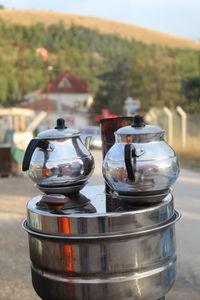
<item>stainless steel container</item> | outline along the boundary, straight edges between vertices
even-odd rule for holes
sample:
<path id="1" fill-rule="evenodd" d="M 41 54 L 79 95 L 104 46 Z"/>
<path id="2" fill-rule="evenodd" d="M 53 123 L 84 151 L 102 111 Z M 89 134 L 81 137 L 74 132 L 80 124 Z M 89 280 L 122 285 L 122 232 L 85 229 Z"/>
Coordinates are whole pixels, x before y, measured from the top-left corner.
<path id="1" fill-rule="evenodd" d="M 72 201 L 79 203 L 81 208 L 77 205 L 69 207 L 64 206 L 54 211 L 51 207 L 41 205 L 42 195 L 36 197 L 29 201 L 27 209 L 28 216 L 22 227 L 29 233 L 30 256 L 32 263 L 32 279 L 35 290 L 42 299 L 55 300 L 109 300 L 113 299 L 124 300 L 155 300 L 164 296 L 171 288 L 175 281 L 176 269 L 176 259 L 175 224 L 181 215 L 173 208 L 173 196 L 169 193 L 159 204 L 155 204 L 145 208 L 129 206 L 115 198 L 107 198 L 103 191 L 103 186 L 85 187 L 78 199 L 72 199 Z"/>
<path id="2" fill-rule="evenodd" d="M 25 153 L 22 166 L 23 171 L 28 171 L 29 176 L 37 185 L 39 189 L 46 193 L 62 193 L 69 194 L 73 192 L 81 190 L 87 183 L 93 172 L 94 166 L 94 160 L 92 155 L 88 149 L 90 137 L 88 136 L 86 140 L 86 145 L 83 144 L 80 138 L 80 132 L 66 127 L 64 119 L 57 119 L 57 124 L 55 128 L 44 131 L 38 134 L 38 136 L 30 141 Z"/>
<path id="3" fill-rule="evenodd" d="M 162 194 L 168 191 L 171 186 L 175 183 L 179 173 L 179 167 L 178 160 L 174 151 L 166 142 L 164 139 L 164 135 L 165 131 L 159 127 L 145 124 L 144 119 L 139 115 L 135 115 L 133 124 L 119 129 L 115 132 L 115 143 L 106 154 L 103 163 L 103 175 L 107 184 L 110 186 L 111 190 L 118 192 L 120 195 L 133 196 L 144 196 L 156 194 Z M 132 202 L 139 202 L 138 198 L 132 197 Z M 145 198 L 143 197 L 143 203 Z"/>

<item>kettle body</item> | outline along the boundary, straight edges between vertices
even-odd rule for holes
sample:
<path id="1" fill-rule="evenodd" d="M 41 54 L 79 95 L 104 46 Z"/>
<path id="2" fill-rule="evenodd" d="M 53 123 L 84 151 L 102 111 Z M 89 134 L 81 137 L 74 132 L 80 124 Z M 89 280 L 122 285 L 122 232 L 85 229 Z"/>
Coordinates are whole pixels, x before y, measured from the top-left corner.
<path id="1" fill-rule="evenodd" d="M 117 192 L 122 195 L 151 195 L 166 193 L 176 180 L 179 173 L 179 163 L 174 150 L 163 140 L 164 130 L 156 126 L 150 126 L 145 124 L 141 116 L 136 116 L 135 123 L 131 126 L 123 127 L 116 132 L 115 135 L 116 142 L 107 153 L 103 162 L 103 174 L 106 182 L 112 190 Z"/>
<path id="2" fill-rule="evenodd" d="M 77 130 L 66 129 L 63 119 L 58 119 L 56 128 L 52 130 L 48 130 L 41 133 L 36 138 L 31 140 L 26 150 L 22 167 L 23 171 L 27 171 L 31 179 L 37 184 L 40 189 L 45 188 L 49 188 L 52 193 L 54 187 L 63 187 L 74 186 L 72 185 L 83 187 L 84 185 L 92 174 L 94 167 L 94 159 L 90 152 L 80 139 L 80 134 Z"/>

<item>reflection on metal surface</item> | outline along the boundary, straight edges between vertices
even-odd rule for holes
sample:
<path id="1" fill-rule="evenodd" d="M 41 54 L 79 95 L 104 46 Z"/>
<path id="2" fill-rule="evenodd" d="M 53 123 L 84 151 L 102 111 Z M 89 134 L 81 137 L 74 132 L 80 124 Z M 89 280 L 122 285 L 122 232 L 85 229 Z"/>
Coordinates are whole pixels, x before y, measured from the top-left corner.
<path id="1" fill-rule="evenodd" d="M 178 162 L 174 152 L 165 141 L 155 141 L 155 142 L 139 144 L 141 143 L 133 143 L 137 153 L 141 151 L 141 155 L 136 157 L 135 177 L 135 181 L 130 180 L 128 176 L 125 161 L 124 159 L 125 155 L 124 151 L 126 143 L 116 143 L 107 153 L 103 163 L 103 174 L 106 181 L 112 190 L 116 191 L 122 194 L 140 192 L 141 194 L 145 192 L 161 192 L 170 188 L 178 177 L 179 171 Z"/>
<path id="2" fill-rule="evenodd" d="M 93 157 L 89 151 L 81 141 L 79 136 L 65 138 L 55 139 L 50 140 L 50 143 L 54 150 L 50 152 L 39 148 L 36 148 L 32 156 L 28 172 L 32 180 L 38 185 L 41 190 L 47 188 L 53 189 L 53 187 L 67 187 L 71 185 L 77 185 L 86 183 L 93 172 L 94 166 L 94 161 Z M 84 186 L 80 185 L 80 189 Z"/>
<path id="3" fill-rule="evenodd" d="M 172 148 L 163 140 L 164 130 L 157 126 L 146 125 L 142 116 L 137 115 L 133 117 L 133 124 L 119 128 L 115 133 L 115 144 L 112 133 L 112 139 L 113 145 L 109 147 L 105 153 L 103 164 L 103 174 L 107 185 L 111 191 L 115 191 L 122 195 L 133 195 L 136 193 L 140 193 L 144 196 L 144 193 L 153 192 L 161 193 L 164 191 L 169 190 L 170 186 L 174 183 L 178 176 L 179 172 L 179 167 L 176 155 Z M 139 202 L 139 199 L 132 198 L 134 202 Z M 112 129 L 112 118 L 109 125 Z M 115 124 L 115 120 L 113 120 L 113 124 Z"/>
<path id="4" fill-rule="evenodd" d="M 79 274 L 75 276 L 70 276 L 63 274 L 50 272 L 46 270 L 42 271 L 32 265 L 32 276 L 34 288 L 42 299 L 51 300 L 59 299 L 78 300 L 82 299 L 95 300 L 101 300 L 103 299 L 108 300 L 112 299 L 129 300 L 148 300 L 150 299 L 155 300 L 165 295 L 172 286 L 175 280 L 176 269 L 175 258 L 172 261 L 151 270 L 118 274 L 117 273 L 113 274 L 102 275 L 101 273 L 94 274 L 90 276 Z"/>
<path id="5" fill-rule="evenodd" d="M 70 271 L 69 272 L 74 270 L 74 263 L 73 246 L 71 245 L 60 245 L 61 249 L 61 257 L 63 257 L 66 264 L 66 271 Z M 71 229 L 70 220 L 71 219 L 62 217 L 58 219 L 58 228 L 60 232 L 64 232 L 66 234 L 71 234 Z"/>
<path id="6" fill-rule="evenodd" d="M 73 194 L 79 192 L 88 182 L 89 181 L 84 181 L 73 185 L 59 186 L 47 186 L 37 185 L 37 188 L 43 192 L 47 194 L 65 194 L 63 195 Z"/>
<path id="7" fill-rule="evenodd" d="M 173 197 L 170 192 L 165 196 L 162 202 L 154 204 L 150 206 L 134 206 L 123 201 L 119 201 L 115 196 L 106 196 L 103 191 L 104 187 L 102 186 L 95 186 L 91 187 L 85 187 L 80 195 L 74 195 L 71 199 L 70 203 L 65 206 L 68 209 L 63 209 L 58 213 L 52 213 L 51 211 L 42 209 L 41 205 L 39 205 L 42 198 L 42 194 L 30 200 L 27 206 L 28 220 L 28 224 L 31 229 L 48 234 L 54 234 L 65 235 L 65 233 L 58 228 L 58 221 L 65 214 L 65 218 L 69 218 L 71 226 L 71 235 L 84 235 L 94 235 L 94 236 L 99 234 L 99 228 L 103 234 L 126 234 L 145 230 L 162 225 L 172 220 L 174 213 Z"/>
<path id="8" fill-rule="evenodd" d="M 155 300 L 163 297 L 174 284 L 176 272 L 176 257 L 175 224 L 180 217 L 179 211 L 174 210 L 172 194 L 168 193 L 161 203 L 144 207 L 127 205 L 116 198 L 106 196 L 103 192 L 103 186 L 84 188 L 81 194 L 68 201 L 58 211 L 50 210 L 41 203 L 41 195 L 32 199 L 28 204 L 28 219 L 24 223 L 24 228 L 29 234 L 30 255 L 32 263 L 32 278 L 34 287 L 39 296 L 43 299 L 53 300 L 57 299 L 80 300 L 84 299 L 91 300 L 110 300 L 114 299 L 125 300 Z"/>

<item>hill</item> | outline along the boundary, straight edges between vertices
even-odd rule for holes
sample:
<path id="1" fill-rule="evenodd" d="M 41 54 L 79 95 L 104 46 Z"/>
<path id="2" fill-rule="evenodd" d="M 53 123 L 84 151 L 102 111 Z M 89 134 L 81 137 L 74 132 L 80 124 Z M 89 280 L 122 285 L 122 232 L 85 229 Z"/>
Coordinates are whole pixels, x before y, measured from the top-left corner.
<path id="1" fill-rule="evenodd" d="M 96 24 L 115 24 L 115 31 L 120 32 L 120 28 L 127 25 L 120 27 L 119 23 L 100 20 L 98 23 L 96 18 L 83 17 L 83 21 L 94 21 L 92 26 L 82 22 L 82 26 L 75 22 L 73 18 L 63 14 L 42 11 L 40 16 L 39 11 L 25 11 L 21 14 L 14 10 L 0 11 L 0 15 L 9 16 L 10 19 L 0 18 L 0 104 L 4 106 L 12 106 L 20 104 L 23 100 L 24 95 L 34 90 L 44 89 L 48 80 L 56 78 L 60 72 L 66 69 L 71 69 L 78 77 L 88 80 L 90 90 L 95 98 L 94 111 L 98 113 L 106 106 L 112 114 L 120 114 L 123 110 L 123 103 L 127 96 L 132 96 L 136 99 L 140 99 L 144 111 L 153 106 L 161 107 L 166 106 L 173 108 L 180 104 L 187 111 L 200 111 L 199 102 L 200 95 L 199 82 L 199 51 L 191 46 L 196 42 L 188 41 L 190 47 L 181 46 L 174 42 L 173 47 L 166 46 L 160 42 L 152 44 L 152 35 L 146 29 L 146 43 L 138 41 L 132 38 L 124 38 L 120 35 L 103 33 L 103 27 Z M 48 60 L 43 60 L 38 54 L 38 48 L 44 48 L 48 50 Z M 60 16 L 62 15 L 66 16 L 63 20 Z M 48 66 L 52 66 L 50 73 Z M 132 29 L 132 34 L 137 31 Z M 111 25 L 107 27 L 111 31 Z"/>
<path id="2" fill-rule="evenodd" d="M 164 33 L 138 26 L 110 20 L 94 17 L 77 15 L 58 12 L 41 10 L 24 10 L 8 9 L 0 10 L 0 18 L 11 22 L 26 25 L 30 25 L 37 22 L 41 22 L 49 25 L 55 23 L 62 22 L 69 28 L 72 24 L 89 28 L 93 30 L 97 30 L 101 33 L 108 34 L 116 34 L 124 38 L 129 39 L 134 39 L 142 42 L 148 44 L 155 44 L 172 47 L 179 48 L 185 48 L 200 49 L 200 42 L 169 34 Z"/>

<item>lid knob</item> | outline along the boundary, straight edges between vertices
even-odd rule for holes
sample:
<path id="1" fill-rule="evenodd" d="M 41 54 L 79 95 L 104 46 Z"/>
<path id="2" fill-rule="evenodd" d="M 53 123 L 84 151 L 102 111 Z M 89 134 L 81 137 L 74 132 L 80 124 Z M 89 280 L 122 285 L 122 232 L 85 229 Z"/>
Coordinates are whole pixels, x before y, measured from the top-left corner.
<path id="1" fill-rule="evenodd" d="M 56 125 L 55 129 L 64 129 L 68 127 L 66 126 L 65 125 L 65 120 L 63 118 L 59 118 L 58 120 L 57 118 L 57 127 Z"/>
<path id="2" fill-rule="evenodd" d="M 144 127 L 146 125 L 144 119 L 141 115 L 135 115 L 133 119 L 134 123 L 130 126 L 135 127 Z"/>
<path id="3" fill-rule="evenodd" d="M 57 210 L 61 209 L 65 206 L 63 205 L 67 203 L 70 201 L 70 197 L 69 199 L 68 197 L 63 195 L 50 194 L 48 195 L 43 195 L 42 200 L 41 198 L 41 202 L 42 202 L 48 205 L 48 208 L 56 211 Z"/>

